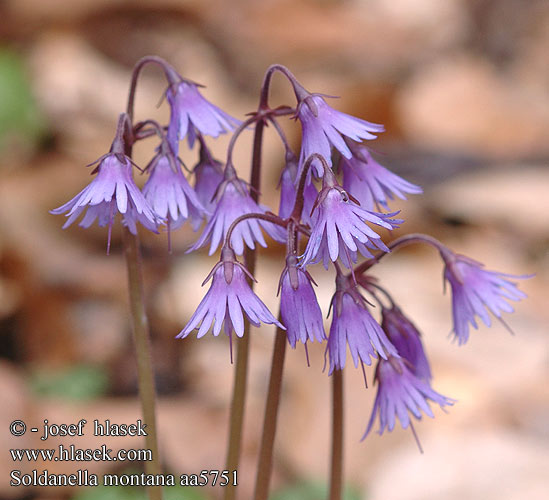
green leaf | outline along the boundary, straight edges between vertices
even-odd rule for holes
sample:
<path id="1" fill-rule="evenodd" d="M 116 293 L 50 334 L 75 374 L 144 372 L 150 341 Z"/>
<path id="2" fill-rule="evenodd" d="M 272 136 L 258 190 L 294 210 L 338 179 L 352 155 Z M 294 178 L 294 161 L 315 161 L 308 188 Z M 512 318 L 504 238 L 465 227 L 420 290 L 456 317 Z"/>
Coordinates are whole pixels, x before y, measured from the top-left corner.
<path id="1" fill-rule="evenodd" d="M 328 487 L 324 482 L 312 480 L 304 480 L 288 487 L 281 489 L 270 496 L 270 500 L 316 500 L 326 498 L 328 497 Z M 355 488 L 350 486 L 346 486 L 343 496 L 343 500 L 360 500 L 361 498 L 360 492 Z"/>
<path id="2" fill-rule="evenodd" d="M 196 488 L 177 486 L 175 487 L 165 488 L 164 493 L 164 500 L 207 500 L 207 498 L 202 492 L 201 488 Z"/>
<path id="3" fill-rule="evenodd" d="M 84 364 L 80 364 L 65 369 L 59 370 L 44 369 L 42 368 L 34 370 L 31 374 L 30 381 L 31 388 L 37 395 L 49 397 L 59 397 L 65 399 L 82 401 L 96 398 L 105 394 L 108 388 L 108 376 L 102 367 Z"/>
<path id="4" fill-rule="evenodd" d="M 74 497 L 74 500 L 148 500 L 148 496 L 146 487 L 132 486 L 103 486 L 102 482 L 104 478 L 100 477 L 99 482 L 100 486 L 84 489 Z M 167 486 L 163 488 L 163 500 L 208 500 L 202 488 L 196 487 L 184 487 L 179 485 L 179 474 L 173 474 L 175 480 L 176 486 Z M 119 476 L 124 475 L 141 474 L 140 469 L 130 466 L 116 473 Z"/>
<path id="5" fill-rule="evenodd" d="M 145 488 L 126 486 L 109 487 L 105 486 L 97 486 L 99 487 L 87 488 L 80 491 L 74 496 L 74 500 L 148 500 L 148 496 Z M 164 500 L 207 500 L 207 497 L 201 492 L 199 488 L 193 488 L 178 486 L 172 487 L 165 487 L 163 493 Z"/>
<path id="6" fill-rule="evenodd" d="M 19 55 L 5 48 L 0 47 L 0 152 L 6 147 L 8 138 L 17 137 L 24 141 L 33 143 L 40 139 L 45 131 L 45 123 L 32 95 L 31 88 L 21 60 Z"/>
<path id="7" fill-rule="evenodd" d="M 147 500 L 147 496 L 144 490 L 139 490 L 138 488 L 130 487 L 111 487 L 99 486 L 97 487 L 87 488 L 80 491 L 74 495 L 73 499 L 76 500 Z"/>

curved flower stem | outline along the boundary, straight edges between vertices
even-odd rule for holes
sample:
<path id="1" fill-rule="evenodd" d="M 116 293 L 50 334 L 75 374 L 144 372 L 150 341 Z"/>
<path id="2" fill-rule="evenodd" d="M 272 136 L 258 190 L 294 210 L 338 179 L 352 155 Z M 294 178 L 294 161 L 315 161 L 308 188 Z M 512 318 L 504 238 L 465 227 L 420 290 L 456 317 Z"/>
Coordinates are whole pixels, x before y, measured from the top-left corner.
<path id="1" fill-rule="evenodd" d="M 227 165 L 232 165 L 232 156 L 235 145 L 238 138 L 246 128 L 255 123 L 256 125 L 254 136 L 254 150 L 256 147 L 256 140 L 258 136 L 258 125 L 261 124 L 259 128 L 259 138 L 262 142 L 263 130 L 267 118 L 278 116 L 285 116 L 295 113 L 295 109 L 286 107 L 280 107 L 282 108 L 271 109 L 267 108 L 261 109 L 239 125 L 235 130 L 229 142 L 227 149 Z M 261 170 L 252 168 L 252 173 L 250 183 L 257 191 L 258 187 L 255 187 L 253 180 L 255 170 Z M 252 154 L 255 158 L 255 153 Z"/>
<path id="2" fill-rule="evenodd" d="M 442 255 L 444 255 L 449 252 L 448 248 L 435 238 L 425 234 L 419 233 L 413 233 L 398 238 L 389 243 L 387 246 L 391 251 L 411 244 L 422 243 L 430 245 L 437 249 Z M 361 274 L 380 261 L 384 256 L 390 254 L 386 252 L 381 252 L 373 258 L 365 261 L 355 267 L 353 271 L 355 275 Z"/>
<path id="3" fill-rule="evenodd" d="M 148 320 L 144 303 L 142 268 L 138 237 L 123 227 L 123 242 L 127 268 L 130 305 L 131 312 L 133 336 L 136 353 L 139 391 L 141 401 L 143 420 L 147 427 L 147 434 L 145 438 L 146 446 L 152 453 L 152 461 L 145 461 L 145 473 L 150 474 L 160 474 L 161 472 L 158 450 L 155 403 L 156 395 L 155 391 L 151 352 Z M 149 500 L 162 500 L 162 487 L 158 486 L 148 487 Z"/>
<path id="4" fill-rule="evenodd" d="M 291 84 L 297 97 L 304 95 L 305 90 L 297 80 L 291 71 L 286 67 L 280 64 L 273 64 L 266 71 L 263 82 L 260 99 L 260 108 L 268 108 L 268 96 L 272 77 L 276 71 L 281 72 L 288 80 Z"/>
<path id="5" fill-rule="evenodd" d="M 287 339 L 286 334 L 282 329 L 277 328 L 275 336 L 267 398 L 266 402 L 263 427 L 255 485 L 254 500 L 267 500 L 269 492 L 269 488 L 272 469 L 272 461 L 274 441 L 276 432 L 278 411 L 281 391 L 283 370 Z"/>
<path id="6" fill-rule="evenodd" d="M 153 136 L 158 136 L 158 132 L 155 129 L 149 128 L 145 129 L 135 130 L 135 137 L 136 141 L 146 139 Z"/>
<path id="7" fill-rule="evenodd" d="M 137 123 L 134 128 L 134 139 L 138 139 L 142 137 L 136 137 L 135 133 L 143 131 L 144 128 L 149 125 L 153 130 L 159 138 L 163 139 L 166 135 L 163 127 L 155 120 L 151 119 L 148 119 Z"/>
<path id="8" fill-rule="evenodd" d="M 297 223 L 299 223 L 304 204 L 304 195 L 303 197 L 308 172 L 314 160 L 318 160 L 322 163 L 325 173 L 331 169 L 323 156 L 317 153 L 312 153 L 306 160 L 304 164 L 296 193 L 296 198 L 291 216 Z"/>
<path id="9" fill-rule="evenodd" d="M 343 370 L 335 370 L 332 376 L 332 406 L 333 410 L 332 419 L 332 442 L 330 483 L 329 492 L 329 500 L 341 500 L 342 496 L 343 482 L 343 439 L 344 433 L 343 429 L 344 425 L 343 408 Z"/>
<path id="10" fill-rule="evenodd" d="M 377 301 L 380 307 L 384 308 L 385 306 L 371 287 L 375 289 L 382 293 L 382 295 L 386 298 L 389 303 L 389 307 L 393 308 L 395 307 L 395 303 L 391 295 L 386 289 L 379 285 L 375 283 L 368 283 L 366 287 L 362 282 L 360 283 L 365 290 L 370 293 L 373 298 Z"/>
<path id="11" fill-rule="evenodd" d="M 251 125 L 256 122 L 258 122 L 258 116 L 259 115 L 255 114 L 244 121 L 236 128 L 231 137 L 227 149 L 227 164 L 232 164 L 232 155 L 236 142 L 236 141 L 243 131 L 247 129 Z M 254 148 L 255 146 L 255 136 L 254 138 Z"/>
<path id="12" fill-rule="evenodd" d="M 234 231 L 238 224 L 248 219 L 257 219 L 264 220 L 271 223 L 278 225 L 282 227 L 286 227 L 287 223 L 280 217 L 274 214 L 270 213 L 257 213 L 253 213 L 243 214 L 233 221 L 229 227 L 226 234 L 224 241 L 224 247 L 232 248 L 231 241 L 232 234 Z"/>
<path id="13" fill-rule="evenodd" d="M 175 70 L 167 61 L 157 56 L 145 56 L 136 63 L 133 69 L 131 78 L 129 94 L 128 95 L 127 109 L 126 111 L 132 123 L 133 121 L 134 107 L 136 88 L 139 75 L 144 66 L 148 64 L 155 64 L 159 66 L 163 69 L 167 79 L 171 81 L 178 76 Z"/>
<path id="14" fill-rule="evenodd" d="M 285 133 L 284 131 L 276 119 L 270 116 L 269 121 L 273 125 L 279 136 L 281 141 L 282 142 L 286 152 L 288 152 L 288 151 L 293 154 L 293 152 L 290 146 Z"/>

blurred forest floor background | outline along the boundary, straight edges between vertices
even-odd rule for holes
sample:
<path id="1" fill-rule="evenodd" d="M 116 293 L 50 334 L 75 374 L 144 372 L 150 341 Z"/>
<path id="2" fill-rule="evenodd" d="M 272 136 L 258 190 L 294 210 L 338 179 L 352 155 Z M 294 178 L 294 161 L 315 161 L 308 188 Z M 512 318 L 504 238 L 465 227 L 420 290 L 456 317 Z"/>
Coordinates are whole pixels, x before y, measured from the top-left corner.
<path id="1" fill-rule="evenodd" d="M 7 426 L 16 417 L 38 426 L 44 418 L 61 424 L 97 418 L 128 424 L 139 418 L 134 360 L 128 319 L 124 264 L 116 229 L 110 257 L 105 255 L 106 229 L 61 228 L 64 219 L 47 213 L 71 198 L 90 180 L 86 165 L 108 151 L 119 112 L 124 110 L 132 65 L 143 55 L 158 54 L 172 63 L 183 75 L 207 86 L 204 95 L 239 119 L 255 108 L 263 73 L 272 62 L 286 64 L 309 90 L 340 96 L 335 108 L 386 126 L 386 131 L 372 146 L 384 154 L 385 165 L 423 187 L 425 194 L 397 204 L 406 222 L 401 231 L 430 233 L 456 250 L 485 263 L 490 270 L 537 275 L 519 285 L 530 296 L 505 318 L 517 335 L 511 337 L 498 322 L 490 330 L 482 326 L 462 348 L 450 343 L 450 297 L 441 295 L 441 266 L 433 252 L 412 247 L 389 257 L 375 271 L 422 332 L 434 369 L 434 389 L 459 401 L 447 414 L 436 412 L 436 419 L 416 426 L 426 453 L 420 456 L 410 434 L 401 430 L 359 443 L 370 413 L 376 389 L 364 390 L 361 371 L 346 370 L 346 468 L 351 498 L 430 500 L 546 499 L 549 467 L 549 271 L 549 2 L 542 0 L 274 0 L 225 2 L 210 0 L 3 0 L 0 5 L 0 388 L 4 406 L 0 413 L 0 499 L 141 498 L 142 492 L 130 490 L 37 489 L 31 492 L 9 486 L 9 471 L 15 468 L 7 448 L 39 447 L 38 436 L 11 437 Z M 160 443 L 165 470 L 177 474 L 223 468 L 232 372 L 226 338 L 174 340 L 205 292 L 199 286 L 214 262 L 203 253 L 183 254 L 196 237 L 187 226 L 174 235 L 174 254 L 168 255 L 165 235 L 142 234 L 159 400 Z M 322 498 L 328 469 L 330 399 L 328 375 L 322 372 L 324 346 L 312 345 L 310 369 L 301 350 L 288 352 L 274 466 L 274 486 L 278 500 Z M 250 498 L 272 348 L 272 330 L 253 330 L 248 409 L 240 480 L 241 498 Z M 156 106 L 165 87 L 159 70 L 144 72 L 137 97 L 137 117 L 168 121 L 167 105 Z M 278 205 L 276 187 L 284 151 L 271 131 L 265 145 L 264 201 L 275 210 Z M 258 293 L 274 311 L 276 288 L 282 262 L 279 248 L 261 251 Z M 334 290 L 328 273 L 313 268 L 324 312 Z M 248 175 L 251 134 L 237 147 L 235 164 L 242 175 Z M 294 103 L 285 81 L 274 79 L 273 103 Z M 50 448 L 61 442 L 91 449 L 103 443 L 90 435 L 73 440 L 47 441 Z M 72 462 L 29 466 L 67 473 L 79 468 Z M 126 471 L 109 463 L 93 462 L 85 466 L 94 473 Z M 138 439 L 121 438 L 108 441 L 111 448 L 139 448 Z M 177 498 L 218 498 L 219 490 L 179 493 Z M 136 149 L 136 162 L 143 167 L 153 153 L 151 144 Z M 209 142 L 222 161 L 227 138 Z M 289 124 L 291 144 L 299 145 L 299 133 Z M 184 159 L 192 167 L 196 154 L 185 153 Z"/>

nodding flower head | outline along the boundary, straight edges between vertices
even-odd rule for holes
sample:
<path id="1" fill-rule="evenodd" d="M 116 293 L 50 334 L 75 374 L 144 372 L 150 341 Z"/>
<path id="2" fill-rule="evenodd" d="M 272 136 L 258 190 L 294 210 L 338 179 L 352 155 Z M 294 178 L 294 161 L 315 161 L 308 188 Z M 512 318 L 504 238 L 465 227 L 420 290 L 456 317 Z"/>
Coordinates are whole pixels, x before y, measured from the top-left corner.
<path id="1" fill-rule="evenodd" d="M 311 94 L 303 90 L 298 98 L 297 116 L 302 126 L 302 145 L 299 165 L 303 165 L 305 161 L 311 154 L 316 153 L 322 155 L 331 167 L 331 147 L 335 147 L 345 158 L 350 158 L 352 154 L 344 139 L 345 137 L 357 141 L 364 139 L 376 139 L 375 133 L 384 132 L 383 125 L 372 123 L 352 116 L 336 110 L 329 106 L 321 95 Z M 315 171 L 318 177 L 323 176 L 323 167 L 319 161 L 315 160 L 314 165 Z"/>
<path id="2" fill-rule="evenodd" d="M 403 358 L 398 359 L 393 357 L 386 359 L 380 359 L 377 367 L 375 376 L 378 386 L 374 405 L 371 416 L 362 440 L 366 438 L 373 426 L 377 415 L 379 415 L 380 427 L 378 433 L 382 434 L 385 429 L 392 431 L 398 418 L 404 430 L 412 425 L 410 414 L 420 420 L 423 413 L 433 418 L 434 416 L 428 402 L 429 399 L 443 408 L 448 405 L 452 405 L 455 401 L 434 391 L 427 381 L 421 379 L 414 375 Z"/>
<path id="3" fill-rule="evenodd" d="M 350 141 L 346 142 L 350 147 L 353 154 L 350 158 L 341 157 L 341 166 L 343 173 L 343 188 L 357 199 L 363 209 L 372 210 L 380 206 L 387 210 L 389 201 L 397 197 L 406 201 L 406 194 L 417 194 L 422 193 L 422 189 L 418 186 L 409 182 L 380 165 L 372 156 L 366 147 L 354 144 Z"/>
<path id="4" fill-rule="evenodd" d="M 486 326 L 491 326 L 490 312 L 504 324 L 509 329 L 501 317 L 503 312 L 514 312 L 513 307 L 507 301 L 519 301 L 527 296 L 511 280 L 523 279 L 531 277 L 526 275 L 518 276 L 485 270 L 481 263 L 462 255 L 455 254 L 447 249 L 441 250 L 441 255 L 445 263 L 444 278 L 450 283 L 452 294 L 453 332 L 460 345 L 466 343 L 469 337 L 469 324 L 477 328 L 475 317 L 480 317 Z"/>
<path id="5" fill-rule="evenodd" d="M 292 213 L 295 204 L 297 192 L 297 187 L 299 183 L 297 159 L 292 155 L 293 158 L 287 158 L 286 165 L 282 172 L 280 180 L 280 193 L 279 216 L 286 220 Z M 314 215 L 313 210 L 314 204 L 318 194 L 317 190 L 312 182 L 306 182 L 303 192 L 303 208 L 301 216 L 302 221 L 312 227 Z"/>
<path id="6" fill-rule="evenodd" d="M 432 378 L 430 366 L 425 353 L 421 340 L 420 333 L 414 325 L 401 311 L 396 305 L 392 305 L 390 308 L 382 307 L 382 321 L 381 326 L 388 338 L 395 347 L 399 355 L 408 362 L 407 367 L 419 378 L 428 382 Z"/>
<path id="7" fill-rule="evenodd" d="M 247 185 L 235 175 L 234 168 L 226 169 L 225 179 L 217 189 L 215 210 L 199 238 L 189 251 L 195 250 L 203 246 L 209 241 L 210 245 L 209 255 L 213 254 L 226 237 L 229 229 L 234 221 L 239 217 L 246 214 L 267 212 L 266 207 L 257 204 L 250 196 Z M 245 243 L 250 249 L 255 249 L 255 242 L 266 248 L 266 244 L 261 229 L 265 230 L 274 240 L 282 242 L 286 242 L 286 233 L 284 229 L 269 222 L 255 218 L 248 218 L 237 224 L 232 233 L 230 241 L 230 245 L 239 256 L 243 253 Z"/>
<path id="8" fill-rule="evenodd" d="M 214 336 L 218 336 L 223 325 L 226 335 L 231 337 L 233 330 L 240 338 L 244 333 L 244 312 L 251 324 L 258 327 L 261 323 L 278 325 L 281 329 L 285 329 L 271 313 L 266 306 L 251 289 L 247 281 L 247 277 L 253 279 L 247 270 L 236 259 L 234 252 L 228 248 L 224 248 L 221 260 L 212 270 L 203 285 L 209 280 L 212 280 L 210 288 L 187 324 L 176 338 L 184 338 L 197 327 L 198 331 L 197 337 L 201 339 L 212 327 Z"/>
<path id="9" fill-rule="evenodd" d="M 110 246 L 111 229 L 117 213 L 121 214 L 123 223 L 135 235 L 137 231 L 136 224 L 137 220 L 150 231 L 157 232 L 159 224 L 163 223 L 163 219 L 156 214 L 133 180 L 131 160 L 122 153 L 112 151 L 99 159 L 99 163 L 93 173 L 97 173 L 96 177 L 81 192 L 68 202 L 56 209 L 50 211 L 54 214 L 61 214 L 67 212 L 68 219 L 62 228 L 68 227 L 85 211 L 85 215 L 79 225 L 87 229 L 97 219 L 100 227 L 109 226 L 107 253 Z"/>
<path id="10" fill-rule="evenodd" d="M 162 148 L 145 169 L 151 174 L 143 189 L 143 194 L 156 213 L 167 221 L 168 229 L 176 229 L 182 225 L 192 213 L 200 222 L 205 215 L 205 210 L 194 191 L 189 184 L 182 172 L 178 159 L 174 156 L 169 147 Z"/>
<path id="11" fill-rule="evenodd" d="M 343 276 L 339 275 L 336 281 L 336 290 L 331 305 L 333 317 L 329 335 L 327 349 L 330 365 L 330 375 L 335 369 L 340 370 L 344 368 L 346 360 L 346 349 L 348 345 L 356 368 L 359 361 L 367 365 L 371 365 L 371 358 L 381 357 L 385 359 L 390 355 L 398 357 L 398 353 L 380 326 L 367 309 L 366 301 L 357 290 L 356 286 Z"/>
<path id="12" fill-rule="evenodd" d="M 199 85 L 184 79 L 177 75 L 172 74 L 170 85 L 166 93 L 171 112 L 170 120 L 168 128 L 168 139 L 175 155 L 178 151 L 178 141 L 187 137 L 192 148 L 196 134 L 195 129 L 202 134 L 217 137 L 221 134 L 232 130 L 242 122 L 234 118 L 204 98 L 199 90 Z"/>
<path id="13" fill-rule="evenodd" d="M 286 258 L 287 264 L 281 276 L 279 284 L 280 302 L 280 310 L 282 321 L 286 327 L 288 340 L 291 346 L 295 348 L 298 341 L 304 344 L 309 340 L 313 343 L 315 339 L 321 342 L 326 338 L 323 326 L 322 314 L 312 285 L 313 281 L 308 272 L 297 267 L 297 258 L 291 255 Z"/>
<path id="14" fill-rule="evenodd" d="M 338 185 L 329 185 L 325 182 L 323 188 L 319 194 L 315 204 L 316 215 L 308 243 L 302 258 L 302 266 L 317 262 L 322 259 L 327 269 L 329 261 L 336 261 L 339 257 L 344 265 L 349 268 L 356 259 L 356 252 L 360 251 L 365 257 L 373 257 L 367 248 L 375 248 L 385 251 L 389 251 L 379 235 L 365 223 L 370 223 L 391 230 L 397 227 L 403 221 L 393 218 L 398 212 L 384 214 L 371 212 L 362 208 Z"/>
<path id="15" fill-rule="evenodd" d="M 208 155 L 201 155 L 200 160 L 192 171 L 195 178 L 194 189 L 199 201 L 205 210 L 205 214 L 195 213 L 192 209 L 191 211 L 193 222 L 193 228 L 196 232 L 202 221 L 201 217 L 205 215 L 207 221 L 214 212 L 216 205 L 215 196 L 219 186 L 222 182 L 224 178 L 221 162 L 217 161 Z"/>

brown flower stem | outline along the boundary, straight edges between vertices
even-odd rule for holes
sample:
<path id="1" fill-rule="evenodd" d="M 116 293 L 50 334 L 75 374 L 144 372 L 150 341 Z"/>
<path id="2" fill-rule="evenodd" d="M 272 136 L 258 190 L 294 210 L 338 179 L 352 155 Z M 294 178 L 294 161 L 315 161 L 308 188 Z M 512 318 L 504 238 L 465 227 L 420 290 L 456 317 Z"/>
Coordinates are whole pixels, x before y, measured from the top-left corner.
<path id="1" fill-rule="evenodd" d="M 296 94 L 296 97 L 304 92 L 306 92 L 288 68 L 280 64 L 272 64 L 267 70 L 265 74 L 260 97 L 260 108 L 264 108 L 268 107 L 268 100 L 271 81 L 274 74 L 277 71 L 283 74 L 291 84 Z"/>
<path id="2" fill-rule="evenodd" d="M 421 243 L 430 245 L 437 249 L 442 254 L 448 252 L 448 249 L 438 240 L 428 235 L 420 233 L 413 233 L 398 238 L 390 242 L 387 246 L 391 252 L 399 248 L 412 244 Z M 375 257 L 367 260 L 356 266 L 352 272 L 356 275 L 361 274 L 379 262 L 384 256 L 389 255 L 387 252 L 379 252 Z"/>
<path id="3" fill-rule="evenodd" d="M 267 221 L 282 227 L 287 227 L 287 223 L 280 217 L 274 214 L 270 213 L 256 213 L 255 212 L 241 215 L 232 222 L 227 231 L 224 241 L 224 247 L 232 248 L 231 241 L 232 234 L 239 223 L 246 220 L 251 219 L 255 219 Z"/>
<path id="4" fill-rule="evenodd" d="M 312 153 L 306 160 L 304 164 L 296 193 L 296 198 L 292 212 L 290 217 L 294 219 L 298 225 L 300 222 L 304 204 L 304 196 L 303 196 L 308 172 L 312 164 L 315 159 L 321 162 L 325 172 L 331 170 L 323 156 L 317 153 Z"/>
<path id="5" fill-rule="evenodd" d="M 254 500 L 267 500 L 269 492 L 269 488 L 272 470 L 272 461 L 274 441 L 276 432 L 278 412 L 281 391 L 283 370 L 287 339 L 285 331 L 279 328 L 276 329 L 268 391 L 265 410 L 263 427 L 256 478 Z"/>
<path id="6" fill-rule="evenodd" d="M 256 473 L 256 482 L 254 496 L 254 500 L 267 500 L 272 470 L 272 461 L 274 442 L 276 431 L 285 354 L 287 338 L 285 333 L 281 328 L 277 328 L 275 338 L 269 383 L 260 448 L 258 466 Z M 283 66 L 273 65 L 267 71 L 265 75 L 260 96 L 259 110 L 269 109 L 268 104 L 269 90 L 272 76 L 275 71 L 282 71 L 287 77 L 289 72 Z M 252 178 L 251 183 L 253 187 L 258 187 L 260 170 L 252 171 Z M 256 125 L 256 137 L 262 137 L 265 121 L 258 121 Z M 259 158 L 261 151 L 261 140 L 254 141 L 254 158 Z M 290 230 L 295 241 L 295 233 L 294 224 L 292 221 Z M 293 248 L 296 242 L 292 241 L 289 245 Z M 299 225 L 299 216 L 296 223 Z M 257 197 L 257 190 L 254 195 Z"/>
<path id="7" fill-rule="evenodd" d="M 152 461 L 145 461 L 145 473 L 150 474 L 160 474 L 161 470 L 158 449 L 155 402 L 156 398 L 150 343 L 149 325 L 144 303 L 142 271 L 142 265 L 138 237 L 123 227 L 123 243 L 128 275 L 129 296 L 134 344 L 136 353 L 139 390 L 143 418 L 147 434 L 145 438 L 146 446 L 152 453 Z M 162 487 L 147 487 L 148 495 L 150 500 L 162 500 Z"/>
<path id="8" fill-rule="evenodd" d="M 332 406 L 333 410 L 332 419 L 332 443 L 331 468 L 329 494 L 329 500 L 341 500 L 342 496 L 343 482 L 343 428 L 344 424 L 343 419 L 343 370 L 335 370 L 332 376 Z"/>
<path id="9" fill-rule="evenodd" d="M 251 192 L 250 194 L 252 198 L 256 203 L 259 201 L 259 197 L 261 178 L 261 158 L 262 150 L 263 134 L 265 123 L 264 119 L 261 119 L 256 122 L 254 134 L 252 157 L 252 165 L 250 179 Z"/>
<path id="10" fill-rule="evenodd" d="M 278 134 L 284 147 L 286 152 L 291 152 L 289 153 L 293 154 L 292 148 L 291 148 L 284 131 L 280 125 L 277 119 L 273 117 L 269 117 L 269 122 L 271 123 Z"/>
<path id="11" fill-rule="evenodd" d="M 240 124 L 234 131 L 229 142 L 227 149 L 227 157 L 226 164 L 232 166 L 232 156 L 237 140 L 244 131 L 248 129 L 249 126 L 255 123 L 254 148 L 253 156 L 255 157 L 256 140 L 258 136 L 258 129 L 259 131 L 259 140 L 262 141 L 263 131 L 265 120 L 274 118 L 273 117 L 290 115 L 295 113 L 294 108 L 282 107 L 277 109 L 261 108 L 249 118 Z M 259 174 L 261 168 L 255 169 L 252 167 L 252 173 L 250 181 L 251 187 L 252 185 L 257 191 L 259 187 L 254 185 L 254 173 Z M 261 144 L 259 147 L 261 152 Z M 259 123 L 262 126 L 258 127 Z"/>
<path id="12" fill-rule="evenodd" d="M 177 74 L 172 66 L 165 60 L 157 56 L 145 56 L 138 61 L 133 68 L 130 82 L 130 86 L 126 111 L 131 122 L 133 122 L 134 114 L 134 105 L 138 79 L 143 68 L 149 64 L 154 64 L 158 66 L 163 70 L 168 81 L 170 82 L 170 76 Z"/>
<path id="13" fill-rule="evenodd" d="M 246 396 L 249 349 L 250 322 L 246 321 L 243 337 L 237 341 L 237 355 L 230 415 L 229 435 L 226 464 L 226 470 L 231 471 L 238 470 L 242 437 Z M 258 202 L 259 194 L 261 167 L 261 158 L 264 120 L 258 120 L 255 125 L 250 182 L 250 195 L 254 201 Z M 255 272 L 256 252 L 246 248 L 244 255 L 245 266 L 253 277 Z M 224 500 L 232 500 L 236 499 L 236 487 L 230 483 L 224 490 Z M 250 285 L 253 290 L 253 283 L 250 279 Z"/>
<path id="14" fill-rule="evenodd" d="M 238 339 L 237 346 L 235 373 L 230 413 L 229 436 L 226 464 L 226 470 L 231 471 L 238 470 L 240 455 L 246 395 L 247 377 L 249 354 L 249 340 L 250 326 L 246 321 L 243 337 Z M 224 488 L 224 500 L 232 500 L 236 498 L 236 488 L 231 482 Z M 250 263 L 247 266 L 249 269 Z"/>
<path id="15" fill-rule="evenodd" d="M 246 321 L 243 336 L 238 340 L 236 358 L 235 374 L 230 412 L 229 437 L 226 464 L 226 470 L 231 471 L 238 470 L 239 465 L 244 419 L 247 384 L 247 377 L 249 358 L 249 349 L 250 323 Z M 245 266 L 253 277 L 255 270 L 255 252 L 247 248 L 244 255 Z M 234 500 L 236 497 L 236 486 L 230 483 L 224 488 L 224 500 Z M 250 287 L 253 287 L 253 281 L 249 280 Z"/>

